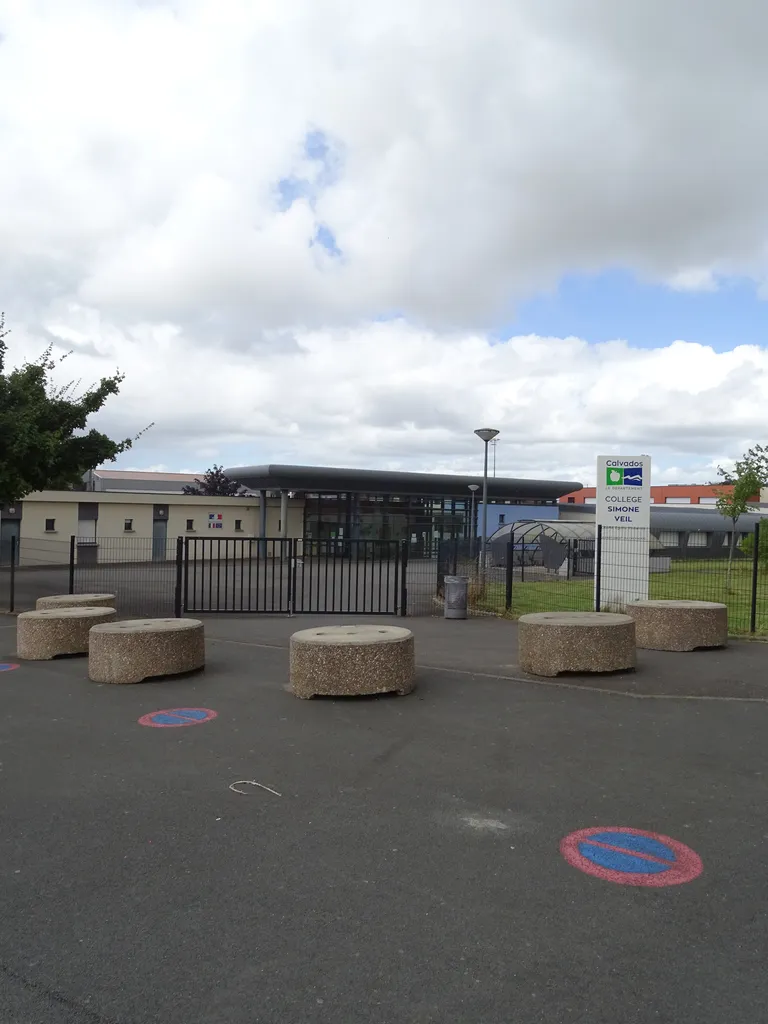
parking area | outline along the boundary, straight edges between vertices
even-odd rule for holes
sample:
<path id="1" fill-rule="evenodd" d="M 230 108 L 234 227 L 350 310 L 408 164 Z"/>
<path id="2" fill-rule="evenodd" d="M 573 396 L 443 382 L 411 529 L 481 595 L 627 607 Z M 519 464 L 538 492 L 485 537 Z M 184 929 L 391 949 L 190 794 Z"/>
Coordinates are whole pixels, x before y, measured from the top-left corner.
<path id="1" fill-rule="evenodd" d="M 299 701 L 287 689 L 290 632 L 333 619 L 214 616 L 206 619 L 208 663 L 203 674 L 118 688 L 89 683 L 84 658 L 20 664 L 14 660 L 14 620 L 0 618 L 0 659 L 3 825 L 0 836 L 3 916 L 0 926 L 0 1020 L 23 1024 L 358 1024 L 500 1024 L 537 1022 L 751 1024 L 763 1018 L 766 999 L 766 736 L 768 732 L 768 648 L 738 641 L 723 651 L 677 655 L 642 652 L 636 674 L 533 682 L 517 668 L 515 625 L 494 619 L 408 621 L 417 642 L 418 685 L 412 696 Z M 215 715 L 170 715 L 143 726 L 138 719 L 166 709 L 205 709 Z"/>

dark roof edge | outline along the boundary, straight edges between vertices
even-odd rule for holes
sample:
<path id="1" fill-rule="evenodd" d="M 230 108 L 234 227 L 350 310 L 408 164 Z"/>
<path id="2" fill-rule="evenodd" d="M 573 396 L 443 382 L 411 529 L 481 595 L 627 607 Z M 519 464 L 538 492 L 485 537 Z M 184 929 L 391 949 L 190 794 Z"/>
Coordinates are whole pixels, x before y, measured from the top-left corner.
<path id="1" fill-rule="evenodd" d="M 370 489 L 374 490 L 409 491 L 415 494 L 421 489 L 433 494 L 442 493 L 463 494 L 471 483 L 482 487 L 482 476 L 454 474 L 417 473 L 411 472 L 312 466 L 270 465 L 225 468 L 226 475 L 250 488 L 306 490 L 350 491 Z M 582 487 L 578 482 L 519 478 L 488 477 L 489 497 L 503 498 L 525 495 L 550 499 L 558 498 Z"/>

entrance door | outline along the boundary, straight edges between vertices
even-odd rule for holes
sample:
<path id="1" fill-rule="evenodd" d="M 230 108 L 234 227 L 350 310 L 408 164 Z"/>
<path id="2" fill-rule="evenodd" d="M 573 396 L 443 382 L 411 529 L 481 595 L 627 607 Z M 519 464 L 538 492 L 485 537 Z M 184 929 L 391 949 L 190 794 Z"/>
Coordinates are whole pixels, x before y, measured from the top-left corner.
<path id="1" fill-rule="evenodd" d="M 154 520 L 153 525 L 152 552 L 152 561 L 165 561 L 166 557 L 167 541 L 167 520 Z"/>
<path id="2" fill-rule="evenodd" d="M 3 518 L 0 522 L 0 564 L 9 566 L 11 558 L 12 538 L 15 538 L 16 543 L 15 552 L 15 561 L 18 565 L 19 556 L 20 522 L 18 519 L 9 519 Z"/>

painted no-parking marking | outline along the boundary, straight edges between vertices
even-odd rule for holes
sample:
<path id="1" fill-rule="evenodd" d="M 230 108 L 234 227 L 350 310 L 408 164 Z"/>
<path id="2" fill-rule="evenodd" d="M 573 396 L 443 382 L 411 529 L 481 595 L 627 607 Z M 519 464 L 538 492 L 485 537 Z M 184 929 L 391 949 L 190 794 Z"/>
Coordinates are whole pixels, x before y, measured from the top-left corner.
<path id="1" fill-rule="evenodd" d="M 21 666 L 16 663 L 0 663 L 0 672 L 11 671 L 17 669 Z"/>
<path id="2" fill-rule="evenodd" d="M 149 727 L 160 728 L 169 728 L 182 727 L 203 724 L 217 717 L 217 712 L 213 710 L 204 708 L 175 708 L 155 711 L 142 716 L 138 720 L 138 724 Z"/>
<path id="3" fill-rule="evenodd" d="M 562 840 L 560 846 L 561 854 L 568 863 L 587 874 L 618 884 L 656 888 L 686 883 L 698 877 L 703 871 L 702 859 L 691 849 L 678 841 L 664 835 L 625 827 L 594 827 L 573 832 Z"/>

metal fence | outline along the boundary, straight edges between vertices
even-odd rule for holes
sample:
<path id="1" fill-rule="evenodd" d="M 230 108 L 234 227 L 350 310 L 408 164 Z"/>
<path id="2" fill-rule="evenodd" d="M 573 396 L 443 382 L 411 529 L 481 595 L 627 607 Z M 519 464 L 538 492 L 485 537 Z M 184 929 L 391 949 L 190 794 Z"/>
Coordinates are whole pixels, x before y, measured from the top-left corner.
<path id="1" fill-rule="evenodd" d="M 609 609 L 616 589 L 626 594 L 627 576 L 647 577 L 649 597 L 714 601 L 727 604 L 731 632 L 768 635 L 768 526 L 758 524 L 749 544 L 735 549 L 733 560 L 668 556 L 645 531 L 619 530 L 625 550 L 621 572 L 615 580 L 606 549 L 617 540 L 605 528 L 591 538 L 559 538 L 551 527 L 546 535 L 526 531 L 504 546 L 489 546 L 482 561 L 472 542 L 456 539 L 439 541 L 429 550 L 412 548 L 407 542 L 218 538 L 177 538 L 161 547 L 149 538 L 99 538 L 97 547 L 88 541 L 25 540 L 0 569 L 0 611 L 22 611 L 34 608 L 37 597 L 60 593 L 114 592 L 121 616 L 169 616 L 211 612 L 292 614 L 311 613 L 405 615 L 444 615 L 444 576 L 457 574 L 468 578 L 468 614 L 517 616 L 537 611 Z"/>
<path id="2" fill-rule="evenodd" d="M 34 609 L 37 597 L 68 593 L 70 577 L 69 560 L 69 540 L 59 541 L 51 539 L 27 540 L 20 546 L 16 537 L 11 536 L 5 561 L 0 566 L 0 611 L 16 612 Z"/>
<path id="3" fill-rule="evenodd" d="M 654 541 L 648 530 L 602 527 L 597 527 L 598 571 L 595 576 L 594 593 L 594 607 L 607 611 L 621 606 L 614 600 L 614 594 L 634 595 L 633 581 L 639 581 L 638 597 L 645 597 L 645 580 L 649 599 L 691 600 L 708 601 L 725 604 L 728 609 L 729 630 L 733 633 L 768 633 L 768 565 L 761 557 L 760 533 L 768 534 L 768 524 L 757 522 L 747 553 L 738 546 L 728 553 L 733 557 L 695 558 L 690 551 L 685 558 L 676 558 L 665 555 L 663 548 L 654 548 Z M 764 535 L 762 554 L 767 554 Z"/>
<path id="4" fill-rule="evenodd" d="M 190 613 L 219 612 L 293 614 L 307 613 L 376 614 L 404 614 L 404 595 L 402 586 L 403 550 L 398 542 L 359 540 L 316 540 L 215 538 L 186 538 L 183 543 L 181 574 L 181 610 Z"/>
<path id="5" fill-rule="evenodd" d="M 503 598 L 498 580 L 489 580 L 479 601 L 486 607 L 515 618 L 535 611 L 608 610 L 617 606 L 615 595 L 632 595 L 631 579 L 638 581 L 637 596 L 645 596 L 645 579 L 650 599 L 696 600 L 727 604 L 730 632 L 768 634 L 768 543 L 760 541 L 761 528 L 758 522 L 747 552 L 738 546 L 733 553 L 733 558 L 694 558 L 691 551 L 683 558 L 670 557 L 659 547 L 648 530 L 597 527 L 595 540 L 563 541 L 556 552 L 547 552 L 535 545 L 508 544 L 505 560 L 507 570 Z M 619 564 L 611 555 L 611 546 L 622 546 L 620 570 L 610 567 Z M 763 534 L 768 535 L 768 526 L 763 525 Z"/>

